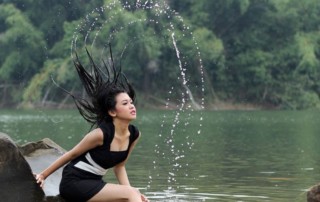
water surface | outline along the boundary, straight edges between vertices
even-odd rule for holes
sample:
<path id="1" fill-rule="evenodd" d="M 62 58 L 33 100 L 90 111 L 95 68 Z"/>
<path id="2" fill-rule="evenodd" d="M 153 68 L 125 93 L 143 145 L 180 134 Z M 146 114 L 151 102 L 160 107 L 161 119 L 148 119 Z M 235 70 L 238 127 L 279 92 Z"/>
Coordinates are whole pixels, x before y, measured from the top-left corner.
<path id="1" fill-rule="evenodd" d="M 144 111 L 138 112 L 138 118 L 134 123 L 142 133 L 142 138 L 127 163 L 127 170 L 132 185 L 137 187 L 153 201 L 275 201 L 305 201 L 305 190 L 320 181 L 319 167 L 320 149 L 319 144 L 320 120 L 318 111 L 219 111 L 185 112 L 165 111 Z M 0 110 L 0 131 L 8 134 L 20 144 L 48 137 L 66 149 L 72 148 L 90 129 L 90 125 L 86 124 L 76 111 L 68 110 L 45 111 L 41 110 L 26 111 L 18 110 Z M 111 170 L 104 179 L 109 182 L 116 182 Z"/>

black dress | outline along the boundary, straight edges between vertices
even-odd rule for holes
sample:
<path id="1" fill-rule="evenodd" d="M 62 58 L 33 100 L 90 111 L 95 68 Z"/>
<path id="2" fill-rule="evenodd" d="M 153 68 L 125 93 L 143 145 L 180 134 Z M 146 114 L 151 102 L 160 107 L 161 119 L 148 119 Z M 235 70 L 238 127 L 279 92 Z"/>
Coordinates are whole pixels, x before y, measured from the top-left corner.
<path id="1" fill-rule="evenodd" d="M 122 162 L 126 159 L 128 155 L 129 149 L 131 145 L 139 136 L 139 132 L 137 128 L 133 125 L 129 125 L 130 136 L 129 139 L 129 145 L 126 151 L 110 151 L 110 145 L 114 137 L 115 130 L 113 123 L 103 123 L 98 126 L 103 132 L 103 145 L 102 145 L 90 150 L 72 161 L 64 167 L 63 171 L 62 178 L 60 185 L 60 195 L 68 201 L 77 202 L 87 201 L 100 191 L 104 187 L 106 183 L 102 178 L 108 169 Z"/>

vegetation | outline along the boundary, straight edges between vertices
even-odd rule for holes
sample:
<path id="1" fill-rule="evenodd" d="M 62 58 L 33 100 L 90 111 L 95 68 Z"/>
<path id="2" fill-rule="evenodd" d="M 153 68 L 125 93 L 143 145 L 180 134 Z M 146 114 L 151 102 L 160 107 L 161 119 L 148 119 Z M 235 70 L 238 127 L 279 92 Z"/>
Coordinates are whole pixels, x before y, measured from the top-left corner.
<path id="1" fill-rule="evenodd" d="M 320 3 L 316 0 L 214 0 L 166 0 L 171 9 L 164 5 L 155 6 L 148 1 L 137 1 L 131 5 L 122 0 L 58 0 L 54 1 L 18 0 L 0 0 L 0 94 L 0 107 L 13 107 L 22 106 L 26 107 L 43 106 L 65 107 L 72 100 L 54 85 L 51 77 L 61 86 L 79 96 L 83 93 L 73 67 L 72 56 L 76 53 L 86 64 L 85 46 L 97 61 L 108 61 L 107 45 L 111 42 L 115 55 L 114 59 L 119 59 L 122 51 L 126 46 L 121 63 L 123 69 L 142 97 L 140 105 L 181 102 L 184 98 L 195 106 L 205 97 L 205 105 L 212 106 L 218 103 L 228 102 L 250 104 L 285 109 L 297 109 L 318 108 L 320 103 Z"/>

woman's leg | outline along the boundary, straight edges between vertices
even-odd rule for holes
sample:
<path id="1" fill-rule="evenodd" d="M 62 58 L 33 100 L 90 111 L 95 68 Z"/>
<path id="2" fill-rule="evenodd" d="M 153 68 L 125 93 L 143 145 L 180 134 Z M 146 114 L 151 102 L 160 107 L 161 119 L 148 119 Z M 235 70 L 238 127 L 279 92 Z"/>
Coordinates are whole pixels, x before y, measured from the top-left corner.
<path id="1" fill-rule="evenodd" d="M 110 184 L 106 184 L 100 192 L 99 192 L 90 199 L 89 202 L 113 202 L 118 201 L 137 202 L 141 202 L 141 196 L 140 192 L 136 189 L 130 186 L 124 185 Z"/>

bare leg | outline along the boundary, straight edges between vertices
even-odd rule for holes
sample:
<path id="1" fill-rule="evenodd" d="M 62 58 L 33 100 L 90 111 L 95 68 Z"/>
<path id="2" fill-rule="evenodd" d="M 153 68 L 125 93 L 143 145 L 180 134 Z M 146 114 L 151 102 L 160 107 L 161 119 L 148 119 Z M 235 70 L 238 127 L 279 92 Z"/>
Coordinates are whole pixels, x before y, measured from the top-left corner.
<path id="1" fill-rule="evenodd" d="M 118 202 L 122 201 L 131 202 L 142 202 L 141 197 L 141 195 L 138 190 L 130 186 L 113 184 L 106 184 L 100 192 L 99 192 L 88 201 L 91 202 Z"/>

